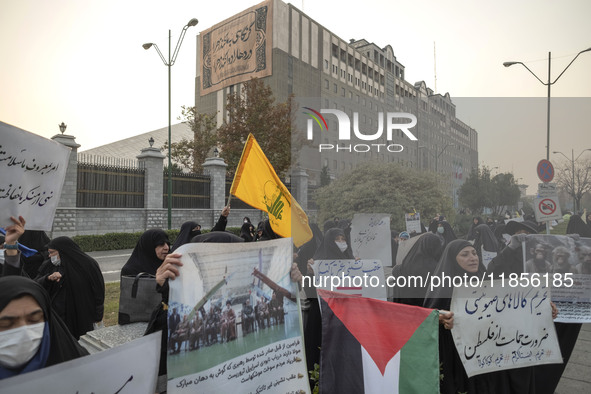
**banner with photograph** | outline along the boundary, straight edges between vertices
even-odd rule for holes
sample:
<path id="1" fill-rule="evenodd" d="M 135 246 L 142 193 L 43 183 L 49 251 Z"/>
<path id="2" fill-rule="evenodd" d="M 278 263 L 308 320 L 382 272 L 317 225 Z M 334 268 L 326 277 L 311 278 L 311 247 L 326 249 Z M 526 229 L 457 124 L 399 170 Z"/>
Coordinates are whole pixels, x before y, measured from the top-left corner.
<path id="1" fill-rule="evenodd" d="M 123 393 L 154 394 L 156 387 L 160 355 L 161 331 L 137 339 L 120 346 L 87 356 L 28 373 L 2 380 L 0 392 L 4 394 L 45 393 Z"/>
<path id="2" fill-rule="evenodd" d="M 454 314 L 454 324 L 452 334 L 456 348 L 469 377 L 485 373 L 542 364 L 563 363 L 553 322 L 550 301 L 550 289 L 544 286 L 502 286 L 501 281 L 483 282 L 481 287 L 474 288 L 469 286 L 454 288 L 450 309 Z"/>
<path id="3" fill-rule="evenodd" d="M 568 236 L 535 234 L 527 236 L 525 251 L 524 272 L 529 273 L 531 278 L 536 277 L 543 283 L 547 283 L 551 288 L 552 300 L 557 306 L 559 313 L 555 321 L 559 322 L 586 323 L 591 322 L 591 238 L 573 238 Z"/>
<path id="4" fill-rule="evenodd" d="M 200 33 L 201 38 L 199 52 L 201 68 L 201 89 L 200 93 L 202 96 L 230 85 L 247 81 L 254 77 L 260 78 L 272 75 L 272 39 L 273 13 L 272 0 L 257 5 Z"/>
<path id="5" fill-rule="evenodd" d="M 406 213 L 405 215 L 406 231 L 410 234 L 415 233 L 419 234 L 422 232 L 422 228 L 420 220 L 420 214 L 419 212 L 416 212 L 412 213 Z"/>
<path id="6" fill-rule="evenodd" d="M 291 281 L 290 272 L 292 261 L 292 238 L 285 239 L 252 243 L 193 243 L 184 245 L 176 251 L 183 255 L 179 276 L 170 285 L 168 316 L 169 335 L 167 364 L 169 393 L 241 393 L 280 392 L 309 393 L 297 284 Z"/>
<path id="7" fill-rule="evenodd" d="M 315 260 L 312 267 L 314 271 L 314 276 L 310 278 L 312 283 L 310 285 L 320 289 L 381 300 L 385 301 L 387 297 L 387 289 L 385 285 L 385 278 L 383 266 L 379 260 Z M 306 276 L 305 281 L 309 279 Z"/>
<path id="8" fill-rule="evenodd" d="M 390 214 L 375 214 L 355 213 L 352 220 L 350 238 L 351 236 L 351 246 L 353 254 L 356 258 L 371 260 L 380 260 L 383 266 L 392 266 L 392 256 L 390 222 Z"/>
<path id="9" fill-rule="evenodd" d="M 27 222 L 27 229 L 51 231 L 56 208 L 59 201 L 71 151 L 64 145 L 5 123 L 0 122 L 0 171 L 2 175 L 0 179 L 0 227 L 5 227 L 13 224 L 9 216 L 23 216 Z"/>

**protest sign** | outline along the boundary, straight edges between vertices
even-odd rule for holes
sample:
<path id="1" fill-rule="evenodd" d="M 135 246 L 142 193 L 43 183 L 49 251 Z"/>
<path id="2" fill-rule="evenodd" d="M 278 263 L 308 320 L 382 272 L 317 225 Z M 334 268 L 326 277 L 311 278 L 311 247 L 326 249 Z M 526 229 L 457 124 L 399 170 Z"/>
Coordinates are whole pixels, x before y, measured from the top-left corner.
<path id="1" fill-rule="evenodd" d="M 27 229 L 51 231 L 55 211 L 58 205 L 70 155 L 70 149 L 63 145 L 5 123 L 0 122 L 0 172 L 2 176 L 0 180 L 0 227 L 5 227 L 13 224 L 9 216 L 23 216 L 27 222 Z"/>
<path id="2" fill-rule="evenodd" d="M 552 288 L 552 300 L 558 306 L 559 314 L 555 321 L 566 323 L 586 323 L 591 322 L 591 238 L 580 238 L 576 240 L 568 236 L 536 234 L 528 236 L 526 241 L 524 271 L 537 278 L 543 283 L 547 283 Z"/>
<path id="3" fill-rule="evenodd" d="M 549 287 L 541 286 L 536 287 L 530 286 L 503 286 L 499 280 L 493 282 L 484 282 L 481 287 L 455 287 L 450 308 L 454 315 L 454 324 L 452 334 L 456 348 L 469 377 L 485 373 L 542 364 L 563 363 L 551 314 Z"/>
<path id="4" fill-rule="evenodd" d="M 406 230 L 410 235 L 414 232 L 418 234 L 422 233 L 422 229 L 420 219 L 420 213 L 416 212 L 412 213 L 406 213 L 405 216 Z"/>
<path id="5" fill-rule="evenodd" d="M 302 334 L 302 327 L 296 283 L 291 281 L 290 272 L 292 261 L 292 239 L 284 239 L 253 243 L 193 243 L 184 245 L 176 251 L 183 254 L 179 277 L 170 282 L 168 355 L 167 362 L 169 393 L 214 393 L 309 392 Z M 176 317 L 178 324 L 170 324 Z"/>
<path id="6" fill-rule="evenodd" d="M 384 269 L 379 260 L 315 260 L 312 267 L 315 273 L 311 284 L 317 288 L 351 295 L 355 295 L 382 300 L 386 300 L 387 294 L 387 290 L 385 286 Z"/>
<path id="7" fill-rule="evenodd" d="M 392 263 L 391 239 L 390 222 L 390 215 L 386 214 L 359 214 L 354 214 L 351 226 L 351 246 L 354 257 L 362 259 L 373 259 L 381 261 L 382 265 L 389 267 Z"/>
<path id="8" fill-rule="evenodd" d="M 5 394 L 40 393 L 50 392 L 55 393 L 126 393 L 151 394 L 155 393 L 160 355 L 161 332 L 157 332 L 114 348 L 32 372 L 2 380 L 0 392 Z"/>

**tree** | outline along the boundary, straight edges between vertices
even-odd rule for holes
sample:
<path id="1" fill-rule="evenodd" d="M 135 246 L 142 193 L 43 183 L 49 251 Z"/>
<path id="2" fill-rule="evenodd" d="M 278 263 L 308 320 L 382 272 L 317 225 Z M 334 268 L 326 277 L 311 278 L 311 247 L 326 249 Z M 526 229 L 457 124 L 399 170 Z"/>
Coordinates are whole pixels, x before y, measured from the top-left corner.
<path id="1" fill-rule="evenodd" d="M 491 207 L 495 216 L 499 216 L 508 206 L 515 206 L 519 200 L 521 193 L 519 188 L 512 173 L 499 173 L 493 177 L 491 181 L 492 185 L 492 203 Z"/>
<path id="2" fill-rule="evenodd" d="M 480 214 L 484 208 L 492 206 L 492 186 L 490 176 L 490 170 L 485 166 L 472 169 L 472 170 L 469 176 L 460 188 L 458 192 L 459 203 L 464 207 L 469 208 L 472 212 Z"/>
<path id="3" fill-rule="evenodd" d="M 491 208 L 494 215 L 499 216 L 507 207 L 516 205 L 520 197 L 520 191 L 518 186 L 512 173 L 500 173 L 491 178 L 491 173 L 489 167 L 484 166 L 474 169 L 459 190 L 459 200 L 461 205 L 470 209 L 474 213 L 481 214 L 485 208 Z"/>
<path id="4" fill-rule="evenodd" d="M 439 187 L 435 177 L 432 173 L 421 172 L 393 163 L 377 163 L 373 162 L 362 165 L 351 172 L 333 181 L 327 186 L 320 188 L 316 193 L 316 202 L 318 206 L 320 223 L 336 216 L 346 218 L 352 218 L 355 213 L 391 213 L 392 228 L 399 229 L 405 229 L 404 213 L 411 212 L 414 207 L 426 221 L 438 214 L 442 213 L 449 217 L 454 214 L 451 199 Z"/>
<path id="5" fill-rule="evenodd" d="M 211 148 L 216 145 L 217 137 L 215 132 L 217 123 L 215 118 L 216 114 L 201 114 L 196 111 L 195 107 L 188 107 L 182 106 L 182 118 L 188 125 L 193 132 L 193 140 L 188 140 L 184 138 L 178 142 L 171 144 L 171 159 L 180 165 L 180 167 L 188 168 L 195 173 L 200 173 L 203 169 L 202 165 L 207 157 Z M 168 148 L 168 144 L 166 142 L 162 149 L 167 152 Z"/>
<path id="6" fill-rule="evenodd" d="M 228 102 L 226 108 L 229 121 L 224 123 L 218 130 L 218 142 L 221 148 L 221 155 L 228 165 L 229 172 L 234 172 L 239 162 L 243 148 L 249 133 L 253 134 L 278 175 L 282 177 L 292 164 L 292 154 L 291 143 L 292 130 L 294 126 L 294 119 L 293 100 L 290 96 L 286 102 L 275 104 L 272 89 L 261 80 L 253 77 L 251 80 L 243 84 L 241 91 L 228 96 Z"/>
<path id="7" fill-rule="evenodd" d="M 573 209 L 575 213 L 581 209 L 581 200 L 585 194 L 591 191 L 591 160 L 588 159 L 583 161 L 578 161 L 576 160 L 567 162 L 565 161 L 559 163 L 556 167 L 556 177 L 558 186 L 571 196 L 574 204 Z"/>

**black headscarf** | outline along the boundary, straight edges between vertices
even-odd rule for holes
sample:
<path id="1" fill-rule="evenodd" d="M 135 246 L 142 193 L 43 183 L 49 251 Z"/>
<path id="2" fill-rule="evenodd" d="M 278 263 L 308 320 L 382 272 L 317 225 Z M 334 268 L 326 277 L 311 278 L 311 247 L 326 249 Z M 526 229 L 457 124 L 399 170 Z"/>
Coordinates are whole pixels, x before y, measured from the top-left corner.
<path id="1" fill-rule="evenodd" d="M 580 215 L 572 215 L 569 220 L 567 227 L 566 234 L 578 234 L 582 237 L 591 238 L 591 227 L 587 226 L 583 220 Z"/>
<path id="2" fill-rule="evenodd" d="M 441 237 L 443 238 L 443 244 L 444 246 L 448 244 L 452 241 L 457 239 L 457 237 L 450 223 L 444 220 L 443 221 L 439 221 L 433 232 L 437 234 Z M 439 227 L 440 224 L 444 229 L 444 233 L 440 235 L 437 231 L 438 226 Z"/>
<path id="3" fill-rule="evenodd" d="M 443 249 L 439 237 L 436 235 L 428 232 L 420 237 L 407 254 L 400 265 L 395 267 L 392 275 L 399 276 L 421 276 L 424 280 L 429 273 L 433 273 L 437 266 Z M 398 297 L 397 302 L 413 305 L 422 306 L 426 292 L 427 286 L 421 286 L 412 287 L 408 286 L 397 291 Z"/>
<path id="4" fill-rule="evenodd" d="M 481 251 L 481 246 L 485 251 L 498 253 L 501 249 L 498 241 L 494 234 L 489 225 L 485 224 L 481 224 L 476 226 L 474 230 L 474 240 L 475 238 L 474 246 L 478 253 L 480 257 Z"/>
<path id="5" fill-rule="evenodd" d="M 171 253 L 178 248 L 183 245 L 190 242 L 192 238 L 202 233 L 200 230 L 194 230 L 199 224 L 193 221 L 187 221 L 182 224 L 180 230 L 179 234 L 170 250 Z"/>
<path id="6" fill-rule="evenodd" d="M 71 239 L 67 237 L 57 237 L 49 242 L 48 248 L 58 250 L 63 272 L 63 278 L 65 289 L 65 322 L 71 333 L 76 339 L 93 329 L 93 323 L 101 321 L 103 317 L 105 292 L 104 280 L 98 263 L 91 257 L 82 251 L 78 245 Z M 54 265 L 49 261 L 45 261 L 44 266 Z M 43 265 L 39 270 L 43 270 Z"/>
<path id="7" fill-rule="evenodd" d="M 191 239 L 191 243 L 235 243 L 244 242 L 244 239 L 232 233 L 225 231 L 214 231 L 216 232 L 211 232 L 199 235 Z"/>
<path id="8" fill-rule="evenodd" d="M 246 242 L 253 242 L 254 240 L 254 235 L 251 233 L 254 233 L 254 226 L 250 221 L 245 223 L 241 226 L 240 237 Z"/>
<path id="9" fill-rule="evenodd" d="M 463 277 L 465 273 L 469 277 L 477 275 L 481 276 L 485 271 L 485 267 L 479 259 L 479 267 L 477 272 L 473 273 L 464 270 L 457 262 L 456 257 L 463 249 L 469 246 L 473 247 L 471 243 L 466 240 L 459 239 L 451 242 L 447 245 L 441 257 L 433 275 L 441 278 L 444 274 L 450 277 L 459 276 Z M 424 306 L 430 308 L 448 310 L 450 309 L 451 299 L 454 288 L 447 286 L 440 286 L 428 291 L 425 299 Z"/>
<path id="10" fill-rule="evenodd" d="M 259 229 L 256 230 L 262 229 L 262 234 L 258 239 L 259 241 L 263 241 L 276 239 L 280 238 L 273 230 L 270 223 L 269 219 L 265 219 L 262 223 L 262 227 L 260 223 L 259 224 Z"/>
<path id="11" fill-rule="evenodd" d="M 19 238 L 19 242 L 28 247 L 37 250 L 37 253 L 29 257 L 27 257 L 21 254 L 21 260 L 23 269 L 29 277 L 34 278 L 43 262 L 48 257 L 47 246 L 50 240 L 44 231 L 34 230 L 26 230 Z"/>
<path id="12" fill-rule="evenodd" d="M 0 277 L 0 312 L 13 300 L 26 295 L 32 296 L 38 303 L 44 314 L 45 321 L 49 328 L 50 349 L 45 367 L 51 366 L 56 364 L 74 359 L 88 354 L 88 351 L 81 346 L 70 333 L 63 321 L 55 314 L 51 307 L 51 303 L 49 295 L 38 283 L 28 278 L 17 276 Z"/>
<path id="13" fill-rule="evenodd" d="M 473 221 L 466 237 L 467 240 L 471 240 L 475 239 L 475 228 L 480 225 L 484 223 L 482 218 L 480 217 L 473 217 Z M 474 220 L 476 220 L 476 223 L 474 223 Z"/>
<path id="14" fill-rule="evenodd" d="M 350 246 L 343 252 L 339 249 L 335 242 L 336 237 L 340 235 L 345 236 L 343 229 L 334 227 L 325 232 L 324 237 L 313 257 L 314 260 L 340 259 L 342 260 L 349 259 L 353 259 L 352 252 Z"/>
<path id="15" fill-rule="evenodd" d="M 150 274 L 155 275 L 158 268 L 162 262 L 157 256 L 155 250 L 156 247 L 165 243 L 170 244 L 168 236 L 162 229 L 151 229 L 144 232 L 138 241 L 130 257 L 120 272 L 122 276 L 135 276 L 140 273 L 144 272 Z"/>

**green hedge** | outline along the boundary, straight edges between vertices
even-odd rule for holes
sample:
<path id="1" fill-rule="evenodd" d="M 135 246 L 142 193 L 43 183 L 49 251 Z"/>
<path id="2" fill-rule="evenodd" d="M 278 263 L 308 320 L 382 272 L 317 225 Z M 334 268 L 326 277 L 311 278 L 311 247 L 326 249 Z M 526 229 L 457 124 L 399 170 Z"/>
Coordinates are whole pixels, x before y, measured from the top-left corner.
<path id="1" fill-rule="evenodd" d="M 129 249 L 133 249 L 137 243 L 143 232 L 136 232 L 132 233 L 109 233 L 102 235 L 82 235 L 71 237 L 80 247 L 85 252 L 114 250 Z M 177 228 L 172 230 L 165 230 L 169 237 L 171 244 L 175 241 L 180 231 Z M 237 235 L 240 234 L 240 227 L 230 227 L 226 230 Z M 203 233 L 209 232 L 208 230 L 204 230 Z"/>

